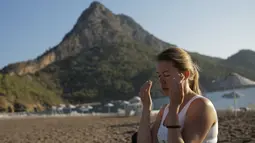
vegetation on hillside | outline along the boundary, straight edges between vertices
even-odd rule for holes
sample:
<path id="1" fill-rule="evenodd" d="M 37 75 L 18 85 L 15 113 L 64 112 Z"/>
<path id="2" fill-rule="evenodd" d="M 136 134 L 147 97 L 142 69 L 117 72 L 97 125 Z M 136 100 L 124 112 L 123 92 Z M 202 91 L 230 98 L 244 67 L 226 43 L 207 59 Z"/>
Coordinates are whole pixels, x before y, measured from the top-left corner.
<path id="1" fill-rule="evenodd" d="M 157 78 L 155 72 L 155 55 L 160 51 L 145 44 L 132 41 L 128 42 L 122 42 L 100 45 L 94 47 L 87 50 L 83 50 L 79 54 L 58 62 L 52 64 L 33 75 L 18 76 L 14 74 L 0 74 L 0 91 L 4 96 L 0 96 L 0 107 L 6 111 L 10 110 L 9 107 L 13 110 L 15 105 L 20 104 L 26 106 L 25 110 L 33 110 L 36 106 L 57 104 L 63 101 L 68 101 L 74 103 L 81 103 L 95 101 L 104 101 L 118 99 L 128 99 L 137 94 L 140 87 L 146 80 L 151 79 L 154 81 L 154 85 L 153 90 L 159 90 L 157 82 Z M 207 56 L 196 53 L 190 53 L 194 62 L 198 64 L 200 68 L 200 78 L 201 84 L 205 90 L 209 91 L 213 90 L 212 81 L 223 77 L 227 75 L 231 72 L 236 72 L 245 76 L 249 76 L 253 79 L 255 79 L 253 70 L 249 67 L 246 68 L 241 65 L 232 66 L 229 59 L 228 61 L 221 59 Z M 245 62 L 246 58 L 242 58 L 239 60 Z"/>
<path id="2" fill-rule="evenodd" d="M 0 95 L 1 93 L 0 100 L 0 111 L 30 111 L 35 109 L 33 108 L 37 108 L 40 110 L 43 108 L 42 105 L 52 105 L 57 104 L 62 102 L 61 96 L 57 95 L 57 90 L 53 91 L 54 90 L 48 90 L 46 84 L 40 81 L 40 79 L 32 75 L 21 76 L 4 74 L 0 74 Z"/>
<path id="3" fill-rule="evenodd" d="M 116 43 L 103 46 L 105 47 L 98 46 L 82 52 L 80 54 L 62 61 L 54 63 L 38 73 L 39 75 L 43 74 L 52 75 L 52 79 L 57 79 L 56 86 L 63 87 L 63 96 L 73 102 L 85 102 L 97 100 L 127 99 L 137 94 L 140 85 L 145 81 L 149 79 L 153 76 L 154 66 L 153 59 L 157 51 L 141 43 L 137 43 L 133 41 L 128 42 Z"/>

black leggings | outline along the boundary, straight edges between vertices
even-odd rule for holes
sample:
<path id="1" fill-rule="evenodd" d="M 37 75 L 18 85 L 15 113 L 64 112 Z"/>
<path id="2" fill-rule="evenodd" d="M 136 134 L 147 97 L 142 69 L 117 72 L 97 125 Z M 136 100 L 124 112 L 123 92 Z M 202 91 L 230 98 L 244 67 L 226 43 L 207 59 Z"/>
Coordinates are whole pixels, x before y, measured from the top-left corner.
<path id="1" fill-rule="evenodd" d="M 135 132 L 132 136 L 132 143 L 137 143 L 137 132 Z"/>

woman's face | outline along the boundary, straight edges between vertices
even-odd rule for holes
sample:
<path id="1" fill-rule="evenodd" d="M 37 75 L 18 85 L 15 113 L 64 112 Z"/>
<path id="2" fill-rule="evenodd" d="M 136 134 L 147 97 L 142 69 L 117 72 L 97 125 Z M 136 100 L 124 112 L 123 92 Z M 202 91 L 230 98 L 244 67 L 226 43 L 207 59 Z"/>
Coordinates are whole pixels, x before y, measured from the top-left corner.
<path id="1" fill-rule="evenodd" d="M 157 64 L 156 68 L 159 81 L 161 89 L 162 89 L 164 95 L 169 96 L 169 93 L 171 89 L 171 84 L 174 82 L 179 82 L 176 80 L 180 80 L 180 75 L 178 69 L 174 67 L 172 63 L 168 61 L 159 61 Z"/>

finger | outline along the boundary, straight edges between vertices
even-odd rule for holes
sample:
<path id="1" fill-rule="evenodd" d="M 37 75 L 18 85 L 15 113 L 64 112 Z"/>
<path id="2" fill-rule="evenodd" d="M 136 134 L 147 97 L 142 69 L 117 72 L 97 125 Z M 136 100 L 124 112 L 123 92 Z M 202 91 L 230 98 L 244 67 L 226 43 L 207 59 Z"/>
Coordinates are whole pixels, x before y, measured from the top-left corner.
<path id="1" fill-rule="evenodd" d="M 148 84 L 148 92 L 152 91 L 151 90 L 152 85 L 152 81 L 149 81 Z"/>
<path id="2" fill-rule="evenodd" d="M 146 93 L 150 92 L 150 90 L 152 86 L 152 81 L 148 81 L 144 87 L 144 90 L 142 90 Z"/>

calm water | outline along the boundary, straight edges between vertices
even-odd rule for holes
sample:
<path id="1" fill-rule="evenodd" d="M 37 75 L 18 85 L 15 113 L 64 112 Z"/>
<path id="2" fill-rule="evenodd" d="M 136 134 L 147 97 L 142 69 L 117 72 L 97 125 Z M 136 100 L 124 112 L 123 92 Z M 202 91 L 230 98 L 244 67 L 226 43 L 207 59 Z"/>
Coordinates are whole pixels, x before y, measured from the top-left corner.
<path id="1" fill-rule="evenodd" d="M 228 93 L 234 91 L 232 90 L 227 90 L 225 91 L 215 92 L 207 93 L 206 96 L 208 98 L 212 101 L 216 109 L 227 109 L 235 107 L 234 104 L 234 99 L 227 99 L 222 97 L 223 94 Z M 248 107 L 253 104 L 253 108 L 255 104 L 255 89 L 253 86 L 252 88 L 240 89 L 233 90 L 243 95 L 245 95 L 241 97 L 236 99 L 236 106 L 237 108 L 244 107 Z M 154 110 L 158 110 L 163 105 L 169 103 L 169 98 L 167 97 L 161 97 L 163 98 L 155 99 L 153 100 L 153 104 Z"/>

